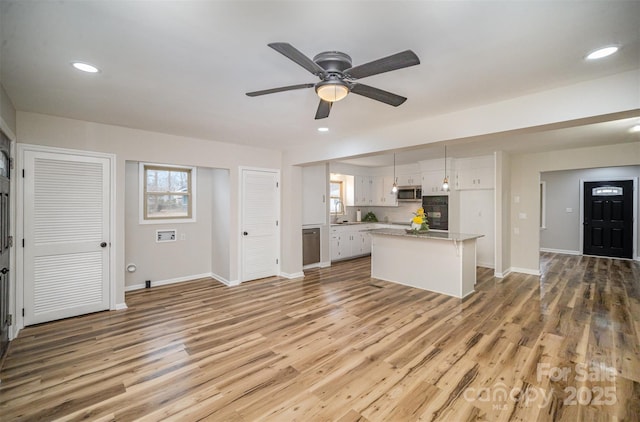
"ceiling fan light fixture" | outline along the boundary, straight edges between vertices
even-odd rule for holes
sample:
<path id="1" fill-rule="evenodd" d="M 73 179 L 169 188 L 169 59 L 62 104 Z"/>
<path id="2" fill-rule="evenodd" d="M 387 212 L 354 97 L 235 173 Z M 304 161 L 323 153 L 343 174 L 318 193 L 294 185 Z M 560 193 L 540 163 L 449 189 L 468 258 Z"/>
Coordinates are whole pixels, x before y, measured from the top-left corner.
<path id="1" fill-rule="evenodd" d="M 316 92 L 319 97 L 323 100 L 329 102 L 334 102 L 339 101 L 345 98 L 349 92 L 349 88 L 344 82 L 340 81 L 324 81 L 316 84 Z"/>

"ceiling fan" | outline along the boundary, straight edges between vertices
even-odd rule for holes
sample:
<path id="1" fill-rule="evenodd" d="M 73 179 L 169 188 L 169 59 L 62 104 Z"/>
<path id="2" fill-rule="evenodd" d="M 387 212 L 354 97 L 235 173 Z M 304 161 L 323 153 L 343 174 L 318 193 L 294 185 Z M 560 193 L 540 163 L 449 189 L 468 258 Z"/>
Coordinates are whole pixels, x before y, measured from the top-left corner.
<path id="1" fill-rule="evenodd" d="M 352 60 L 350 56 L 344 53 L 336 51 L 322 52 L 315 56 L 312 60 L 288 43 L 271 43 L 267 45 L 282 54 L 319 78 L 320 82 L 294 85 L 246 93 L 246 95 L 252 97 L 280 92 L 314 87 L 320 100 L 315 119 L 327 118 L 333 103 L 346 97 L 350 92 L 394 106 L 398 106 L 405 102 L 407 98 L 373 87 L 356 82 L 358 79 L 419 64 L 420 60 L 413 51 L 408 50 L 357 66 L 352 66 Z"/>

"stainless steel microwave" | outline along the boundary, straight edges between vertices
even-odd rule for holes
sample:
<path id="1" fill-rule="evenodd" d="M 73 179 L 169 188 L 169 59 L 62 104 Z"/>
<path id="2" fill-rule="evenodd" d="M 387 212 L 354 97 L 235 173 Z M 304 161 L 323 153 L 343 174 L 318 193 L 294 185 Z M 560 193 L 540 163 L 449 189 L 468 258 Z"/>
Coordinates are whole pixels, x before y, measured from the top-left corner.
<path id="1" fill-rule="evenodd" d="M 398 188 L 397 197 L 398 202 L 412 202 L 410 201 L 420 202 L 422 199 L 422 190 L 421 186 L 403 186 Z"/>

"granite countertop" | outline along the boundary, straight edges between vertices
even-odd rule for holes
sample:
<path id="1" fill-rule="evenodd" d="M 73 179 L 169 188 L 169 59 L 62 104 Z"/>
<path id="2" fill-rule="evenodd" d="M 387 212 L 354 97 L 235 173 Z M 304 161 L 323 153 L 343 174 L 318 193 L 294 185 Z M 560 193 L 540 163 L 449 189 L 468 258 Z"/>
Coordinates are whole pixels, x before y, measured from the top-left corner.
<path id="1" fill-rule="evenodd" d="M 422 233 L 409 233 L 402 229 L 373 229 L 368 232 L 374 235 L 399 236 L 416 238 L 420 238 L 441 240 L 462 241 L 476 239 L 484 236 L 484 235 L 443 232 L 437 232 L 429 231 Z"/>

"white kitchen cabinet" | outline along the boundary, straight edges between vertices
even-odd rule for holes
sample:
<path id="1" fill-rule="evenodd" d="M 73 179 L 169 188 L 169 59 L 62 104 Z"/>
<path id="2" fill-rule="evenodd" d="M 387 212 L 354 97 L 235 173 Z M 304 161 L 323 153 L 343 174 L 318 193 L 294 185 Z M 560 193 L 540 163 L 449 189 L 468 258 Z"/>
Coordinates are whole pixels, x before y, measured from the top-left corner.
<path id="1" fill-rule="evenodd" d="M 334 261 L 365 255 L 371 253 L 371 243 L 370 236 L 367 230 L 374 227 L 371 225 L 348 225 L 344 226 L 331 226 L 331 260 Z"/>
<path id="2" fill-rule="evenodd" d="M 455 188 L 459 190 L 492 189 L 495 187 L 494 180 L 494 166 L 492 157 L 473 157 L 475 158 L 462 159 L 456 160 L 456 165 Z"/>
<path id="3" fill-rule="evenodd" d="M 351 255 L 350 247 L 350 243 L 345 240 L 347 238 L 343 239 L 343 233 L 335 234 L 334 235 L 332 231 L 330 245 L 331 249 L 330 253 L 331 261 L 343 259 Z M 349 249 L 347 252 L 347 247 Z"/>
<path id="4" fill-rule="evenodd" d="M 422 177 L 420 173 L 413 173 L 411 174 L 399 174 L 397 177 L 397 182 L 398 186 L 418 186 L 422 185 Z"/>
<path id="5" fill-rule="evenodd" d="M 443 169 L 438 171 L 427 171 L 422 173 L 422 192 L 423 196 L 434 195 L 446 195 L 449 193 L 443 190 L 442 186 L 445 175 Z M 453 187 L 451 177 L 449 177 L 450 191 Z"/>
<path id="6" fill-rule="evenodd" d="M 302 184 L 303 188 L 302 195 L 302 206 L 303 214 L 302 225 L 321 224 L 326 224 L 327 214 L 327 182 L 328 178 L 326 165 L 320 165 L 305 167 L 302 170 Z"/>
<path id="7" fill-rule="evenodd" d="M 379 176 L 355 176 L 355 180 L 356 206 L 397 206 L 397 200 L 396 195 L 391 193 L 393 182 L 393 177 Z"/>
<path id="8" fill-rule="evenodd" d="M 371 193 L 371 176 L 356 175 L 354 178 L 355 192 L 355 206 L 368 206 L 372 204 Z"/>

